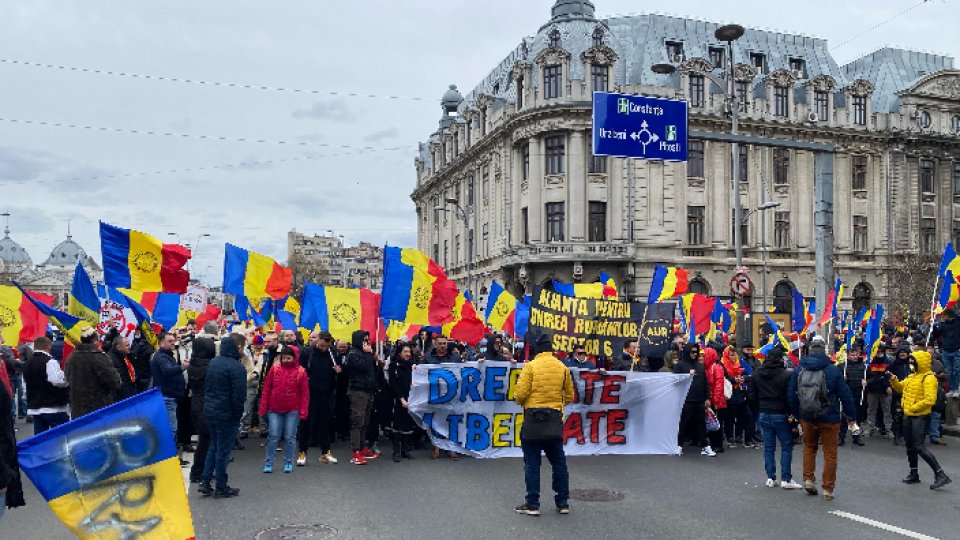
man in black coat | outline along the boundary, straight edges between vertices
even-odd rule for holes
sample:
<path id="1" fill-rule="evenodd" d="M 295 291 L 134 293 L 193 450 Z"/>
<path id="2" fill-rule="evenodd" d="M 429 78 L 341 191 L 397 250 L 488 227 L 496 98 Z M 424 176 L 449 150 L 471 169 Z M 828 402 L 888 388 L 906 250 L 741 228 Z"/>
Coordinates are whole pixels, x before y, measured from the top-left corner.
<path id="1" fill-rule="evenodd" d="M 705 372 L 703 364 L 699 359 L 700 347 L 697 343 L 688 343 L 683 349 L 682 353 L 674 369 L 674 374 L 689 374 L 693 378 L 681 412 L 680 427 L 678 433 L 678 446 L 682 447 L 685 435 L 701 448 L 701 455 L 712 457 L 717 455 L 708 444 L 706 434 L 705 415 L 706 407 L 710 405 Z"/>
<path id="2" fill-rule="evenodd" d="M 54 359 L 50 353 L 52 342 L 48 337 L 38 337 L 34 343 L 34 351 L 22 370 L 26 385 L 28 400 L 28 413 L 34 417 L 34 436 L 69 421 L 69 401 L 70 395 L 66 377 L 58 361 Z"/>
<path id="3" fill-rule="evenodd" d="M 212 360 L 206 371 L 204 384 L 203 411 L 210 435 L 210 445 L 205 460 L 205 464 L 198 491 L 205 496 L 212 494 L 216 498 L 227 498 L 237 496 L 240 490 L 228 486 L 227 466 L 239 432 L 240 421 L 243 415 L 246 395 L 246 383 L 247 373 L 240 361 L 242 347 L 245 343 L 245 338 L 238 334 L 232 334 L 220 340 L 220 355 Z M 216 490 L 212 488 L 211 481 L 216 476 Z"/>
<path id="4" fill-rule="evenodd" d="M 309 344 L 300 356 L 300 364 L 307 372 L 310 395 L 308 418 L 298 431 L 299 454 L 297 461 L 297 466 L 305 466 L 307 459 L 307 453 L 310 446 L 319 446 L 321 450 L 320 463 L 338 463 L 331 451 L 331 439 L 337 377 L 341 370 L 331 349 L 333 338 L 329 332 L 315 332 L 309 335 Z"/>
<path id="5" fill-rule="evenodd" d="M 187 370 L 187 385 L 190 396 L 190 412 L 192 423 L 198 435 L 198 440 L 190 473 L 190 483 L 199 483 L 205 466 L 206 456 L 209 450 L 210 434 L 203 411 L 205 396 L 205 382 L 207 370 L 215 355 L 216 345 L 212 335 L 200 334 L 194 337 L 191 349 L 191 360 Z"/>
<path id="6" fill-rule="evenodd" d="M 118 335 L 112 340 L 111 345 L 107 354 L 120 378 L 121 383 L 119 388 L 115 393 L 115 401 L 119 401 L 137 394 L 136 375 L 136 370 L 131 357 L 131 349 L 125 338 Z"/>
<path id="7" fill-rule="evenodd" d="M 352 345 L 347 355 L 345 367 L 349 382 L 349 393 L 351 412 L 351 445 L 353 453 L 351 463 L 357 465 L 365 465 L 367 459 L 373 459 L 379 456 L 366 447 L 366 428 L 371 416 L 374 402 L 374 396 L 378 386 L 376 376 L 377 364 L 370 341 L 370 333 L 362 330 L 353 332 L 352 339 Z"/>

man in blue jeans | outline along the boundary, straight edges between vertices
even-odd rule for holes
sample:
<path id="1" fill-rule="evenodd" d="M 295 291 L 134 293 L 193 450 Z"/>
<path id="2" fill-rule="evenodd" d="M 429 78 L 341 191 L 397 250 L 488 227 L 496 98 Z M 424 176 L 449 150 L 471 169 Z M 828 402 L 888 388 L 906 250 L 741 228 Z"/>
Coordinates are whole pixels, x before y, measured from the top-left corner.
<path id="1" fill-rule="evenodd" d="M 227 466 L 238 435 L 246 398 L 247 373 L 240 361 L 241 351 L 245 343 L 245 338 L 239 334 L 231 334 L 221 340 L 219 355 L 212 360 L 207 368 L 204 385 L 204 402 L 203 411 L 210 434 L 210 441 L 198 492 L 205 496 L 213 495 L 216 499 L 234 497 L 239 494 L 239 489 L 228 486 Z M 215 479 L 216 483 L 215 491 L 210 481 Z"/>
<path id="2" fill-rule="evenodd" d="M 772 349 L 763 363 L 755 372 L 748 387 L 749 400 L 759 412 L 759 421 L 762 432 L 764 447 L 764 464 L 767 477 L 766 486 L 771 488 L 780 487 L 784 489 L 801 489 L 801 485 L 792 479 L 792 469 L 793 438 L 790 422 L 790 411 L 787 394 L 791 373 L 786 370 L 783 362 L 784 350 L 778 345 Z M 775 452 L 778 441 L 781 449 L 780 465 L 781 471 L 780 482 L 777 481 Z"/>
<path id="3" fill-rule="evenodd" d="M 949 391 L 946 397 L 960 398 L 960 319 L 953 307 L 943 310 L 941 322 L 934 327 L 934 337 L 940 338 L 942 351 L 941 358 L 949 380 Z"/>
<path id="4" fill-rule="evenodd" d="M 177 339 L 174 333 L 164 332 L 158 336 L 158 349 L 150 360 L 152 381 L 154 386 L 160 389 L 167 413 L 168 419 L 175 438 L 178 426 L 177 415 L 177 401 L 186 396 L 186 382 L 184 376 L 184 372 L 190 364 L 187 360 L 183 361 L 182 366 L 173 355 L 176 348 Z M 181 467 L 190 464 L 181 459 Z"/>

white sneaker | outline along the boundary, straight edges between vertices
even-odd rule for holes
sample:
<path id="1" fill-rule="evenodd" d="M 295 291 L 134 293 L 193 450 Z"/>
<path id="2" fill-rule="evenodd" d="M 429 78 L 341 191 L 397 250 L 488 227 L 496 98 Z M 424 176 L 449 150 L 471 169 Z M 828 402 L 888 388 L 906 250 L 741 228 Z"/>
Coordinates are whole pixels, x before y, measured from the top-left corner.
<path id="1" fill-rule="evenodd" d="M 774 488 L 778 486 L 778 482 L 775 479 L 769 478 L 766 481 L 766 487 L 770 488 Z"/>
<path id="2" fill-rule="evenodd" d="M 803 489 L 802 485 L 792 480 L 789 482 L 784 481 L 780 483 L 781 487 L 786 490 L 790 490 Z"/>
<path id="3" fill-rule="evenodd" d="M 710 457 L 714 457 L 716 456 L 716 452 L 714 452 L 710 446 L 707 446 L 702 449 L 701 454 L 702 455 Z"/>
<path id="4" fill-rule="evenodd" d="M 336 464 L 339 461 L 333 456 L 332 452 L 328 452 L 324 454 L 319 458 L 320 463 Z"/>
<path id="5" fill-rule="evenodd" d="M 305 466 L 307 462 L 307 456 L 306 452 L 299 452 L 298 457 L 296 461 L 296 465 L 300 467 Z"/>

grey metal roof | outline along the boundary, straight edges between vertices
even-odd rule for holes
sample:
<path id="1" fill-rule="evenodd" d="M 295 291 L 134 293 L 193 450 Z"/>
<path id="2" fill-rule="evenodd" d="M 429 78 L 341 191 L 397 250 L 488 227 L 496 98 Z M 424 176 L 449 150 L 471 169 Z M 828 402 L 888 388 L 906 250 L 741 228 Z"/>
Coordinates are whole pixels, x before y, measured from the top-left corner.
<path id="1" fill-rule="evenodd" d="M 4 236 L 0 241 L 0 262 L 10 265 L 27 266 L 32 266 L 32 261 L 29 255 L 19 243 L 10 238 L 8 229 L 5 229 Z"/>
<path id="2" fill-rule="evenodd" d="M 953 68 L 954 62 L 953 57 L 889 47 L 885 47 L 853 61 L 842 68 L 849 80 L 865 79 L 874 84 L 875 88 L 872 98 L 873 110 L 877 112 L 894 112 L 898 110 L 900 101 L 895 93 L 908 89 L 925 76 L 935 72 Z"/>

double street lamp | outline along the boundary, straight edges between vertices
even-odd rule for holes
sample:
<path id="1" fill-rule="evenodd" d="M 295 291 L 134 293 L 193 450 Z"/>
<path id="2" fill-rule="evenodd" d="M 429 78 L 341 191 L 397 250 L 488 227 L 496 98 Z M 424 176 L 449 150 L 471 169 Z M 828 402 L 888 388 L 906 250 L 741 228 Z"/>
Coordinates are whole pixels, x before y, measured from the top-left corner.
<path id="1" fill-rule="evenodd" d="M 761 309 L 765 314 L 767 309 L 766 286 L 767 267 L 766 250 L 766 219 L 765 215 L 761 215 L 761 244 L 762 262 L 761 285 Z M 758 212 L 764 212 L 781 206 L 781 202 L 775 201 L 763 202 L 758 208 L 748 212 L 743 215 L 741 225 L 746 224 L 750 216 Z"/>
<path id="2" fill-rule="evenodd" d="M 452 205 L 454 208 L 454 212 L 457 218 L 463 222 L 465 231 L 469 231 L 469 217 L 466 209 L 459 204 L 459 200 L 455 198 L 444 198 L 445 205 Z M 469 232 L 467 232 L 468 237 L 467 246 L 466 268 L 467 272 L 466 287 L 467 291 L 472 291 L 471 287 L 472 275 L 472 243 L 469 239 Z M 451 210 L 445 206 L 437 206 L 433 209 L 437 212 L 449 212 Z M 439 250 L 439 231 L 438 233 L 438 252 Z"/>

